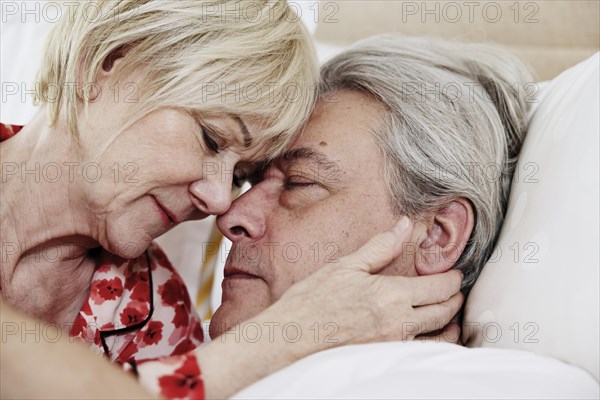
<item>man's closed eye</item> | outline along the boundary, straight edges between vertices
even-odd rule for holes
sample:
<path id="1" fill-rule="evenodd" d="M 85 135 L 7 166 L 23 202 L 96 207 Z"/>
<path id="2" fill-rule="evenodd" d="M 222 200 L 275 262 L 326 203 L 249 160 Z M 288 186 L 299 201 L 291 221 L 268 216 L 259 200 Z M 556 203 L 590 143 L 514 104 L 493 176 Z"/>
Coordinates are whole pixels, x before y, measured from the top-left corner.
<path id="1" fill-rule="evenodd" d="M 291 190 L 292 189 L 296 189 L 313 187 L 318 185 L 318 183 L 314 181 L 301 176 L 292 176 L 288 178 L 284 182 L 285 189 Z"/>

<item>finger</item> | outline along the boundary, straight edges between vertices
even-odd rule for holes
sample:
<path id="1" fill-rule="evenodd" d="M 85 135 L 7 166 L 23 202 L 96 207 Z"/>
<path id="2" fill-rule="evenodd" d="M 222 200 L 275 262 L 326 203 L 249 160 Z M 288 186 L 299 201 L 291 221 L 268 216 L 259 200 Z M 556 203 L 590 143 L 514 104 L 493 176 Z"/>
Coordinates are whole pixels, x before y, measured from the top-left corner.
<path id="1" fill-rule="evenodd" d="M 376 273 L 391 262 L 401 254 L 404 242 L 411 237 L 412 228 L 412 224 L 409 218 L 405 216 L 390 230 L 375 236 L 355 252 L 343 258 L 343 265 L 347 265 L 359 268 L 364 271 L 371 273 Z"/>
<path id="2" fill-rule="evenodd" d="M 444 273 L 409 278 L 410 280 L 412 297 L 411 302 L 413 306 L 422 306 L 444 302 L 460 291 L 463 278 L 463 273 L 459 270 L 451 270 Z"/>
<path id="3" fill-rule="evenodd" d="M 460 326 L 456 320 L 457 319 L 453 319 L 448 325 L 446 325 L 442 331 L 438 333 L 433 335 L 429 334 L 420 335 L 415 338 L 415 340 L 420 340 L 423 342 L 436 342 L 434 343 L 444 342 L 454 344 L 462 344 L 460 341 L 460 337 L 461 331 Z"/>
<path id="4" fill-rule="evenodd" d="M 459 311 L 463 305 L 464 299 L 462 292 L 458 292 L 445 302 L 418 307 L 414 308 L 415 317 L 417 321 L 421 321 L 418 325 L 418 334 L 421 334 L 441 329 L 446 326 Z"/>

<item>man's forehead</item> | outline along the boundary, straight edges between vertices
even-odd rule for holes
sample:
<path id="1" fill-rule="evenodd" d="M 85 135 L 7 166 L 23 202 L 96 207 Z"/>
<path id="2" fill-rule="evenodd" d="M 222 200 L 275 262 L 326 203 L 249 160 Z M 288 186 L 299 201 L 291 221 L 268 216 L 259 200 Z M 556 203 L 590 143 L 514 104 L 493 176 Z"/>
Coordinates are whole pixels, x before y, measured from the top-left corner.
<path id="1" fill-rule="evenodd" d="M 335 132 L 331 129 L 325 129 L 328 127 L 322 127 L 314 125 L 312 128 L 305 130 L 302 134 L 280 158 L 285 162 L 301 161 L 303 160 L 307 161 L 311 160 L 315 162 L 328 162 L 338 157 L 341 149 L 335 139 Z M 336 150 L 336 144 L 338 145 Z"/>
<path id="2" fill-rule="evenodd" d="M 348 147 L 352 148 L 356 145 L 364 145 L 364 141 L 371 141 L 373 132 L 380 123 L 385 109 L 371 97 L 356 91 L 343 90 L 333 96 L 320 99 L 314 111 L 299 137 L 292 145 L 290 149 L 309 146 L 313 147 L 325 153 L 335 153 Z"/>

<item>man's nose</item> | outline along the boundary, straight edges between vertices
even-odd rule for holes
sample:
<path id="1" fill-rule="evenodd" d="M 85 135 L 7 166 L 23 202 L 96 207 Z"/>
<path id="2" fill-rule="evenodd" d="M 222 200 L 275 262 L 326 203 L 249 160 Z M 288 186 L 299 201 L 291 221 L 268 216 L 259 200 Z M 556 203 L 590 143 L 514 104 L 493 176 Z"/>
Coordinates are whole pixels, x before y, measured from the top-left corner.
<path id="1" fill-rule="evenodd" d="M 220 231 L 230 240 L 235 243 L 245 240 L 253 241 L 261 239 L 264 235 L 266 230 L 266 219 L 264 207 L 269 202 L 264 193 L 259 186 L 254 186 L 235 200 L 228 211 L 217 218 L 217 225 Z"/>
<path id="2" fill-rule="evenodd" d="M 202 179 L 191 183 L 188 189 L 192 196 L 192 200 L 195 206 L 203 213 L 213 215 L 219 215 L 224 214 L 230 208 L 232 195 L 231 191 L 232 186 L 231 179 L 225 176 L 223 180 L 220 174 L 208 174 Z"/>

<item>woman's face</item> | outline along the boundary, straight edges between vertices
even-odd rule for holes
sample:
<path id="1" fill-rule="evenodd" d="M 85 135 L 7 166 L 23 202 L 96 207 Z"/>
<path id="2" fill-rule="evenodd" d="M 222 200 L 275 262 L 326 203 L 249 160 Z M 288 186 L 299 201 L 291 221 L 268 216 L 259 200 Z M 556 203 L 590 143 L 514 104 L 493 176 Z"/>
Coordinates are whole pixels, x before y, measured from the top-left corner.
<path id="1" fill-rule="evenodd" d="M 264 154 L 264 144 L 255 137 L 259 127 L 258 122 L 232 115 L 210 116 L 195 118 L 184 110 L 165 108 L 149 114 L 125 130 L 112 141 L 111 137 L 126 124 L 132 104 L 115 101 L 114 92 L 101 93 L 89 107 L 88 116 L 80 118 L 79 129 L 82 146 L 79 157 L 81 164 L 76 170 L 81 172 L 78 198 L 83 198 L 94 238 L 106 249 L 119 256 L 129 258 L 142 254 L 152 240 L 182 221 L 203 218 L 210 214 L 222 214 L 230 208 L 232 186 L 238 175 L 247 172 Z"/>

